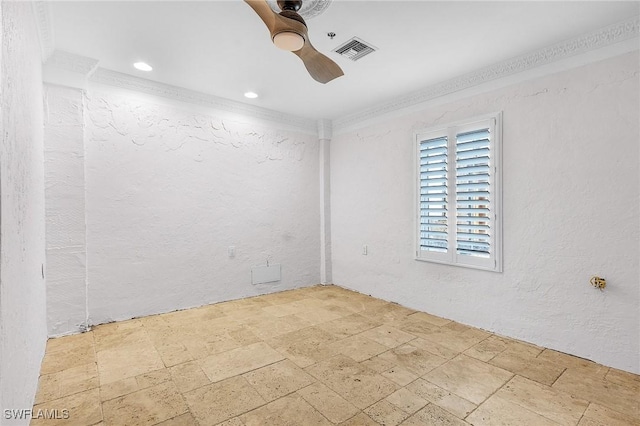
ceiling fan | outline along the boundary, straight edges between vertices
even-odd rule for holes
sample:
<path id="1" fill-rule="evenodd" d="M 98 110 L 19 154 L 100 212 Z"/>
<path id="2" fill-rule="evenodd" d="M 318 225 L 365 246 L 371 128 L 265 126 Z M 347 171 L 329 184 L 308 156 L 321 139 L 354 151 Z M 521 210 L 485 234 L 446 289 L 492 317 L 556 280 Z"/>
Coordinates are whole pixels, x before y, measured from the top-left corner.
<path id="1" fill-rule="evenodd" d="M 302 0 L 278 0 L 277 3 L 281 10 L 279 14 L 273 11 L 266 0 L 244 0 L 259 16 L 267 26 L 274 44 L 282 49 L 291 51 L 300 57 L 309 73 L 317 81 L 324 84 L 344 74 L 342 70 L 336 63 L 326 56 L 318 52 L 309 41 L 307 26 L 304 20 L 297 12 L 302 4 Z"/>

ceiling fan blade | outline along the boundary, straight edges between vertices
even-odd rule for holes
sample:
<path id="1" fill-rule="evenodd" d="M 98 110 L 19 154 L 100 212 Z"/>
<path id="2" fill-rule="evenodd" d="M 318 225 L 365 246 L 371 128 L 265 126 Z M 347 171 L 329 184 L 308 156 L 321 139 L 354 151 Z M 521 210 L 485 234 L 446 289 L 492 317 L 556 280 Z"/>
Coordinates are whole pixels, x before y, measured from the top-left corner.
<path id="1" fill-rule="evenodd" d="M 266 0 L 244 0 L 259 16 L 264 22 L 271 33 L 275 26 L 277 17 L 279 17 L 271 8 L 268 4 Z"/>
<path id="2" fill-rule="evenodd" d="M 317 81 L 324 84 L 328 83 L 334 79 L 344 75 L 344 73 L 340 67 L 331 59 L 317 51 L 310 42 L 305 33 L 305 43 L 301 50 L 292 52 L 301 58 L 310 75 Z"/>

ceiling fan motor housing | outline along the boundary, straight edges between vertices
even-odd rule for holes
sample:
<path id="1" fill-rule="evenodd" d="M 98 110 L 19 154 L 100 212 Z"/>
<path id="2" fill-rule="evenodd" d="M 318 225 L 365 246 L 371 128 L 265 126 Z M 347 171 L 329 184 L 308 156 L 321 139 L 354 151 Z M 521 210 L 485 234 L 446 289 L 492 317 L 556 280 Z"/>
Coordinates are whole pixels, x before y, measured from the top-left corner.
<path id="1" fill-rule="evenodd" d="M 289 10 L 282 10 L 280 13 L 281 16 L 298 21 L 306 27 L 307 27 L 306 23 L 302 17 L 297 12 Z"/>
<path id="2" fill-rule="evenodd" d="M 297 12 L 299 11 L 302 5 L 302 0 L 278 0 L 277 3 L 281 10 L 285 11 L 286 10 Z"/>

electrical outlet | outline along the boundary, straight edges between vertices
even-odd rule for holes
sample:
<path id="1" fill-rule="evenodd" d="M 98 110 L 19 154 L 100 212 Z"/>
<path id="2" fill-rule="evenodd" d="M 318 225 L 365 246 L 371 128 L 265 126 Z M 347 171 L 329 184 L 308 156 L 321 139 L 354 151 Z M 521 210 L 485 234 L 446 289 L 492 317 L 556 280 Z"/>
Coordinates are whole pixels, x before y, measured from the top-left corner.
<path id="1" fill-rule="evenodd" d="M 367 245 L 363 245 L 362 252 L 363 255 L 367 255 L 368 253 L 368 247 Z"/>
<path id="2" fill-rule="evenodd" d="M 234 258 L 235 256 L 235 246 L 229 246 L 228 249 L 228 257 L 230 258 Z"/>

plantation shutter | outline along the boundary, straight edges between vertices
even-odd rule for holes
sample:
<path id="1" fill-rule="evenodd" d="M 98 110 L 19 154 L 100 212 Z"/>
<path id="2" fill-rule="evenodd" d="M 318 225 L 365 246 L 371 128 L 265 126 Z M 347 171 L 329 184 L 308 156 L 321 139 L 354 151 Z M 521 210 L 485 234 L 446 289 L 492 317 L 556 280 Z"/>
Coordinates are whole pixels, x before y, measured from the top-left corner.
<path id="1" fill-rule="evenodd" d="M 492 205 L 490 131 L 489 127 L 475 130 L 456 134 L 456 137 L 456 249 L 457 254 L 482 258 L 489 258 L 492 251 L 491 243 L 492 229 Z"/>
<path id="2" fill-rule="evenodd" d="M 445 134 L 431 139 L 422 140 L 419 145 L 419 160 L 420 212 L 419 216 L 420 222 L 420 250 L 431 252 L 446 253 L 448 249 L 448 239 L 449 233 L 448 226 L 448 138 Z"/>
<path id="3" fill-rule="evenodd" d="M 497 271 L 502 271 L 501 255 L 502 243 L 500 219 L 500 179 L 499 171 L 501 114 L 425 132 L 416 133 L 418 178 L 417 240 L 416 255 L 417 259 Z"/>

